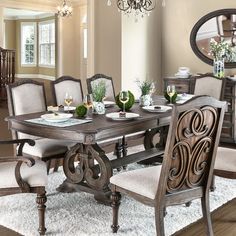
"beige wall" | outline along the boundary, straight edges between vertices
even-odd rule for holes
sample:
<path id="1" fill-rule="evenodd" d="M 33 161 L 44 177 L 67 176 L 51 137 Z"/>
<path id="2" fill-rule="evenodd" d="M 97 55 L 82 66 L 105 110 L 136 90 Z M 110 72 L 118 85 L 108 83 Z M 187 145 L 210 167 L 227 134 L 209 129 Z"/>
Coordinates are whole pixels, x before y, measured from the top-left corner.
<path id="1" fill-rule="evenodd" d="M 16 21 L 14 20 L 6 20 L 4 21 L 5 23 L 5 48 L 8 49 L 16 49 Z"/>
<path id="2" fill-rule="evenodd" d="M 161 4 L 159 0 L 155 9 L 151 12 L 150 16 L 138 17 L 138 21 L 136 23 L 134 15 L 127 17 L 126 15 L 122 15 L 122 88 L 131 90 L 137 98 L 141 95 L 139 89 L 135 80 L 139 79 L 140 80 L 151 80 L 157 82 L 157 89 L 160 93 L 161 83 L 161 17 Z"/>
<path id="3" fill-rule="evenodd" d="M 203 73 L 208 72 L 212 72 L 212 66 L 209 65 L 201 61 L 193 52 L 190 45 L 190 33 L 195 23 L 203 16 L 207 14 L 212 11 L 220 9 L 229 8 L 235 8 L 235 0 L 205 0 L 204 2 L 200 1 L 192 0 L 166 0 L 166 6 L 163 10 L 162 31 L 162 44 L 163 52 L 162 56 L 163 66 L 163 70 L 162 72 L 163 76 L 169 76 L 174 75 L 177 71 L 179 66 L 185 66 L 190 67 L 192 73 L 196 73 L 198 72 Z M 236 70 L 226 70 L 226 74 L 236 73 Z"/>
<path id="4" fill-rule="evenodd" d="M 113 0 L 113 5 L 110 7 L 107 6 L 107 1 L 98 1 L 96 0 L 94 4 L 95 4 L 95 16 L 94 23 L 95 21 L 94 29 L 95 27 L 94 38 L 94 73 L 102 73 L 112 77 L 114 82 L 114 86 L 117 94 L 121 87 L 121 16 L 117 9 L 116 5 Z"/>

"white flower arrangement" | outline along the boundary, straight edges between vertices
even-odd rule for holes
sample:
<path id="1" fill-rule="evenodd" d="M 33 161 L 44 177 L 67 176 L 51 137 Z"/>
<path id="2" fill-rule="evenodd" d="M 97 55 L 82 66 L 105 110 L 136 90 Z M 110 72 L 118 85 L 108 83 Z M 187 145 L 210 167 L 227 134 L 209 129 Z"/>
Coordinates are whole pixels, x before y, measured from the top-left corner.
<path id="1" fill-rule="evenodd" d="M 213 58 L 214 59 L 219 60 L 223 60 L 223 59 L 227 62 L 235 61 L 234 60 L 236 55 L 236 51 L 235 51 L 234 47 L 230 46 L 231 45 L 224 40 L 222 40 L 218 42 L 213 38 L 211 38 L 210 43 L 210 49 L 209 56 L 210 54 Z"/>

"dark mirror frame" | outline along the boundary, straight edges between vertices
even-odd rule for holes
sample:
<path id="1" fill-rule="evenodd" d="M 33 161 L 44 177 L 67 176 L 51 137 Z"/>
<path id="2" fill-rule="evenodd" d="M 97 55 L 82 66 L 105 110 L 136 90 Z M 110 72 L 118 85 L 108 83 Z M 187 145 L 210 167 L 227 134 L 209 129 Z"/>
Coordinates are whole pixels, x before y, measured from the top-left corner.
<path id="1" fill-rule="evenodd" d="M 213 65 L 213 60 L 202 53 L 199 49 L 196 43 L 196 38 L 198 31 L 203 24 L 207 21 L 214 17 L 226 14 L 236 14 L 236 8 L 232 9 L 222 9 L 211 12 L 201 18 L 200 19 L 194 26 L 191 32 L 190 37 L 190 44 L 193 51 L 196 55 L 198 57 L 204 62 L 210 65 Z M 236 68 L 236 62 L 226 62 L 225 64 L 225 68 Z"/>

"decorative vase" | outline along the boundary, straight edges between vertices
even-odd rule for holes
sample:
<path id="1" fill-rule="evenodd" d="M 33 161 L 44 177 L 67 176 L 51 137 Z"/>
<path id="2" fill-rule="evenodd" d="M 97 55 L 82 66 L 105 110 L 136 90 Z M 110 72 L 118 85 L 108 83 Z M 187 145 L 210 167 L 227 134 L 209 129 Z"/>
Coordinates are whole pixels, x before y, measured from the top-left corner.
<path id="1" fill-rule="evenodd" d="M 213 65 L 213 75 L 217 77 L 222 78 L 224 77 L 224 59 L 220 59 L 214 58 Z"/>
<path id="2" fill-rule="evenodd" d="M 149 95 L 142 95 L 140 98 L 139 102 L 140 106 L 148 106 L 152 105 L 152 101 L 153 103 L 151 96 L 152 95 L 147 94 Z"/>
<path id="3" fill-rule="evenodd" d="M 94 113 L 99 114 L 105 114 L 105 106 L 103 102 L 93 102 L 94 108 Z"/>

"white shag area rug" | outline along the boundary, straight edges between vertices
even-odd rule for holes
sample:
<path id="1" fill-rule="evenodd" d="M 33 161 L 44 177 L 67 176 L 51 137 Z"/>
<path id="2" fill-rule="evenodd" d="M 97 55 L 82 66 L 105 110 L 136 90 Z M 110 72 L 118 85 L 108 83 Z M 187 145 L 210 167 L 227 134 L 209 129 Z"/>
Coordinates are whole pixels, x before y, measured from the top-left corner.
<path id="1" fill-rule="evenodd" d="M 112 236 L 110 225 L 112 221 L 112 208 L 104 205 L 97 204 L 92 195 L 87 193 L 60 193 L 55 190 L 65 178 L 61 168 L 58 173 L 53 173 L 48 176 L 49 180 L 49 184 L 47 190 L 48 201 L 47 202 L 46 219 L 47 235 L 62 236 Z M 18 194 L 15 195 L 0 197 L 0 224 L 4 226 L 12 229 L 24 235 L 29 236 L 38 235 L 37 231 L 38 225 L 38 218 L 35 200 L 35 194 Z M 119 221 L 120 228 L 116 236 L 151 236 L 155 235 L 155 230 L 154 209 L 127 197 L 123 197 L 120 208 Z M 167 214 L 165 218 L 165 229 L 166 235 L 170 235 L 191 223 L 202 217 L 200 204 L 200 200 L 194 200 L 189 208 L 184 205 L 175 206 L 167 208 Z M 236 181 L 220 178 L 216 178 L 216 191 L 210 194 L 211 211 L 215 209 L 232 199 L 236 197 Z M 138 151 L 142 149 L 142 146 L 129 149 L 129 153 Z M 131 169 L 136 168 L 141 165 L 134 164 L 129 167 Z"/>

